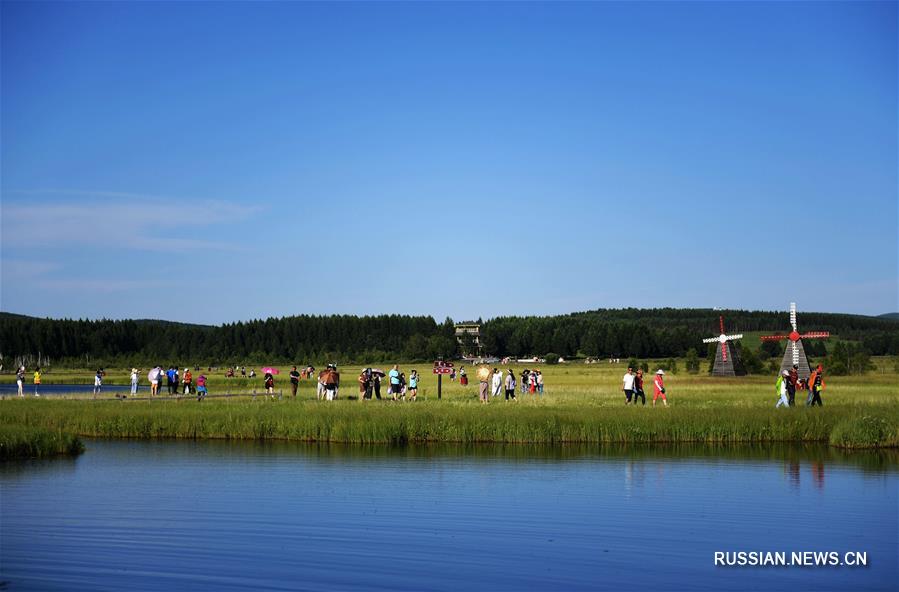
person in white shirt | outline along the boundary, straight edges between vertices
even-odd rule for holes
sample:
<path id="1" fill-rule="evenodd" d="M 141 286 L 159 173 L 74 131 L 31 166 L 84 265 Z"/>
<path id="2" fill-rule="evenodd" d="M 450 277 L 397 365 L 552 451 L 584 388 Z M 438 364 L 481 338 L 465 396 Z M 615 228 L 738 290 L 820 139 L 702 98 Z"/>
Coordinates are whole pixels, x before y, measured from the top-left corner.
<path id="1" fill-rule="evenodd" d="M 498 371 L 498 369 L 494 367 L 492 375 L 492 396 L 495 397 L 499 396 L 501 393 L 503 382 L 502 372 Z"/>
<path id="2" fill-rule="evenodd" d="M 516 382 L 515 379 L 514 370 L 510 369 L 509 370 L 505 379 L 505 399 L 508 401 L 511 397 L 511 400 L 516 400 L 515 393 Z"/>
<path id="3" fill-rule="evenodd" d="M 634 382 L 635 376 L 633 373 L 633 368 L 628 366 L 626 373 L 623 378 L 623 389 L 626 399 L 626 405 L 630 405 L 633 394 Z"/>
<path id="4" fill-rule="evenodd" d="M 130 377 L 131 383 L 131 395 L 134 396 L 136 395 L 138 387 L 138 372 L 139 372 L 137 368 L 132 368 Z"/>
<path id="5" fill-rule="evenodd" d="M 17 393 L 19 397 L 24 397 L 23 387 L 24 383 L 25 373 L 25 366 L 20 366 L 16 373 Z"/>

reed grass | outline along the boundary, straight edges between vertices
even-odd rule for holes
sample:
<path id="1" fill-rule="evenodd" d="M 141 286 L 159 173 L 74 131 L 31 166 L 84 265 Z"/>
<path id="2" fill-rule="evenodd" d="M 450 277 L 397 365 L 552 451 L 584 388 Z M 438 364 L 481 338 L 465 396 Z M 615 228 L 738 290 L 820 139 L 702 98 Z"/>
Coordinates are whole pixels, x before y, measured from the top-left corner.
<path id="1" fill-rule="evenodd" d="M 75 456 L 84 451 L 84 446 L 81 440 L 73 434 L 57 430 L 31 425 L 18 425 L 6 423 L 0 423 L 0 460 L 4 460 L 24 458 L 37 458 L 66 455 Z"/>
<path id="2" fill-rule="evenodd" d="M 739 443 L 800 442 L 826 443 L 843 448 L 899 448 L 899 412 L 893 403 L 837 403 L 821 408 L 776 409 L 741 405 L 646 407 L 529 402 L 523 404 L 495 402 L 485 406 L 474 401 L 394 403 L 245 400 L 136 402 L 49 400 L 8 400 L 0 404 L 0 434 L 6 426 L 52 434 L 70 432 L 83 436 L 113 438 L 169 438 L 314 441 L 362 444 L 427 442 L 556 444 L 563 443 Z M 11 432 L 19 438 L 28 431 Z"/>
<path id="3" fill-rule="evenodd" d="M 477 383 L 466 386 L 444 379 L 442 401 L 436 399 L 436 377 L 424 375 L 416 403 L 358 402 L 354 369 L 344 368 L 340 400 L 330 403 L 316 400 L 314 380 L 301 381 L 298 399 L 288 398 L 289 384 L 282 374 L 275 387 L 286 394 L 283 400 L 243 396 L 205 400 L 114 400 L 116 389 L 104 387 L 104 400 L 64 400 L 54 395 L 38 399 L 12 397 L 0 402 L 0 425 L 68 432 L 83 436 L 121 438 L 199 438 L 313 441 L 350 443 L 477 442 L 550 444 L 561 443 L 739 443 L 804 442 L 824 443 L 843 448 L 899 448 L 899 376 L 891 368 L 862 376 L 827 378 L 823 408 L 805 408 L 803 392 L 797 393 L 797 408 L 775 409 L 774 377 L 758 376 L 724 379 L 704 375 L 669 374 L 665 379 L 671 407 L 625 406 L 620 383 L 624 369 L 619 365 L 572 364 L 545 367 L 546 393 L 542 396 L 519 394 L 515 403 L 493 398 L 488 406 L 477 403 Z M 245 393 L 256 384 L 251 380 L 218 378 L 210 381 L 210 394 Z M 428 370 L 421 365 L 408 364 L 402 370 Z"/>

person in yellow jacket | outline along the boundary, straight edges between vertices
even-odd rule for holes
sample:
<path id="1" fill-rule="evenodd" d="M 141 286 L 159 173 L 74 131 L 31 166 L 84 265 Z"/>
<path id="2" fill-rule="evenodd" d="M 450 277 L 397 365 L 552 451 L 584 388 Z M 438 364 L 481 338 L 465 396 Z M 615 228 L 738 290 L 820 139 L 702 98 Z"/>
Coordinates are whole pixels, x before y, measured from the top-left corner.
<path id="1" fill-rule="evenodd" d="M 35 392 L 35 397 L 39 397 L 38 388 L 41 383 L 41 369 L 39 366 L 35 371 L 33 375 L 33 380 Z"/>

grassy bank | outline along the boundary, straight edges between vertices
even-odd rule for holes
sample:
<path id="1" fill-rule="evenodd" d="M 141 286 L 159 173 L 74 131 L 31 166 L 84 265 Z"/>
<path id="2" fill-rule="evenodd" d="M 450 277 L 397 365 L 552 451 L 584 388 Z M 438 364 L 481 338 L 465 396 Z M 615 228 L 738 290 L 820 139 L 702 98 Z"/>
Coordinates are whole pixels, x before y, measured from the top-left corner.
<path id="1" fill-rule="evenodd" d="M 0 460 L 24 458 L 37 458 L 66 455 L 75 456 L 84 451 L 84 445 L 77 436 L 57 430 L 33 425 L 17 425 L 6 423 L 0 423 Z"/>
<path id="2" fill-rule="evenodd" d="M 284 401 L 252 402 L 248 401 L 168 402 L 94 402 L 55 400 L 13 400 L 0 404 L 0 425 L 28 429 L 44 429 L 48 433 L 71 432 L 84 436 L 117 438 L 266 439 L 352 443 L 452 442 L 545 443 L 652 443 L 691 442 L 722 443 L 813 442 L 848 448 L 899 447 L 899 412 L 893 404 L 833 405 L 820 409 L 797 408 L 786 410 L 724 406 L 705 408 L 684 405 L 667 408 L 591 406 L 500 403 L 484 406 L 473 403 L 420 402 L 415 404 L 365 403 L 342 401 L 331 403 Z"/>
<path id="3" fill-rule="evenodd" d="M 775 410 L 774 378 L 761 376 L 726 379 L 680 373 L 665 376 L 671 407 L 625 407 L 620 383 L 624 368 L 618 364 L 545 366 L 546 392 L 543 397 L 519 394 L 519 401 L 511 404 L 495 398 L 486 407 L 477 403 L 477 384 L 463 385 L 445 379 L 442 400 L 436 400 L 436 377 L 424 375 L 418 403 L 362 402 L 355 400 L 355 369 L 345 368 L 341 399 L 332 403 L 316 401 L 313 381 L 302 381 L 298 398 L 282 400 L 240 398 L 209 400 L 202 404 L 190 399 L 180 401 L 114 400 L 114 389 L 104 389 L 104 400 L 64 400 L 56 396 L 20 399 L 14 396 L 0 402 L 0 425 L 68 432 L 84 436 L 123 438 L 175 438 L 272 439 L 350 443 L 479 442 L 551 444 L 565 442 L 602 443 L 732 443 L 813 442 L 848 448 L 899 448 L 899 376 L 891 370 L 860 376 L 827 378 L 823 408 L 805 408 L 803 392 L 797 395 L 797 408 Z M 217 379 L 209 381 L 212 396 L 261 387 L 251 381 Z M 288 383 L 281 375 L 275 389 L 288 389 Z M 414 367 L 424 370 L 419 364 L 401 367 L 407 372 Z"/>

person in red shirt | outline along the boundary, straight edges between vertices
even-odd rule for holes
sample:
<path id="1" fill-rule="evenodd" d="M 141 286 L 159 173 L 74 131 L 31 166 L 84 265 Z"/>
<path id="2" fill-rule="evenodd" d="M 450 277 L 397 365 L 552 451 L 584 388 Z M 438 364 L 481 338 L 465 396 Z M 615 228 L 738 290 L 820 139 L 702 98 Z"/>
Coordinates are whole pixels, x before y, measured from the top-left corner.
<path id="1" fill-rule="evenodd" d="M 794 364 L 788 373 L 788 377 L 787 390 L 789 405 L 791 407 L 795 406 L 795 395 L 799 381 L 798 370 L 798 365 Z"/>
<path id="2" fill-rule="evenodd" d="M 643 377 L 643 371 L 638 369 L 634 378 L 633 391 L 633 402 L 636 406 L 638 398 L 642 398 L 642 404 L 645 405 L 646 401 L 645 393 L 643 387 L 644 378 Z"/>
<path id="3" fill-rule="evenodd" d="M 659 369 L 654 378 L 654 395 L 652 405 L 655 406 L 657 398 L 661 397 L 665 406 L 667 406 L 667 400 L 663 377 L 664 373 L 663 369 Z"/>

